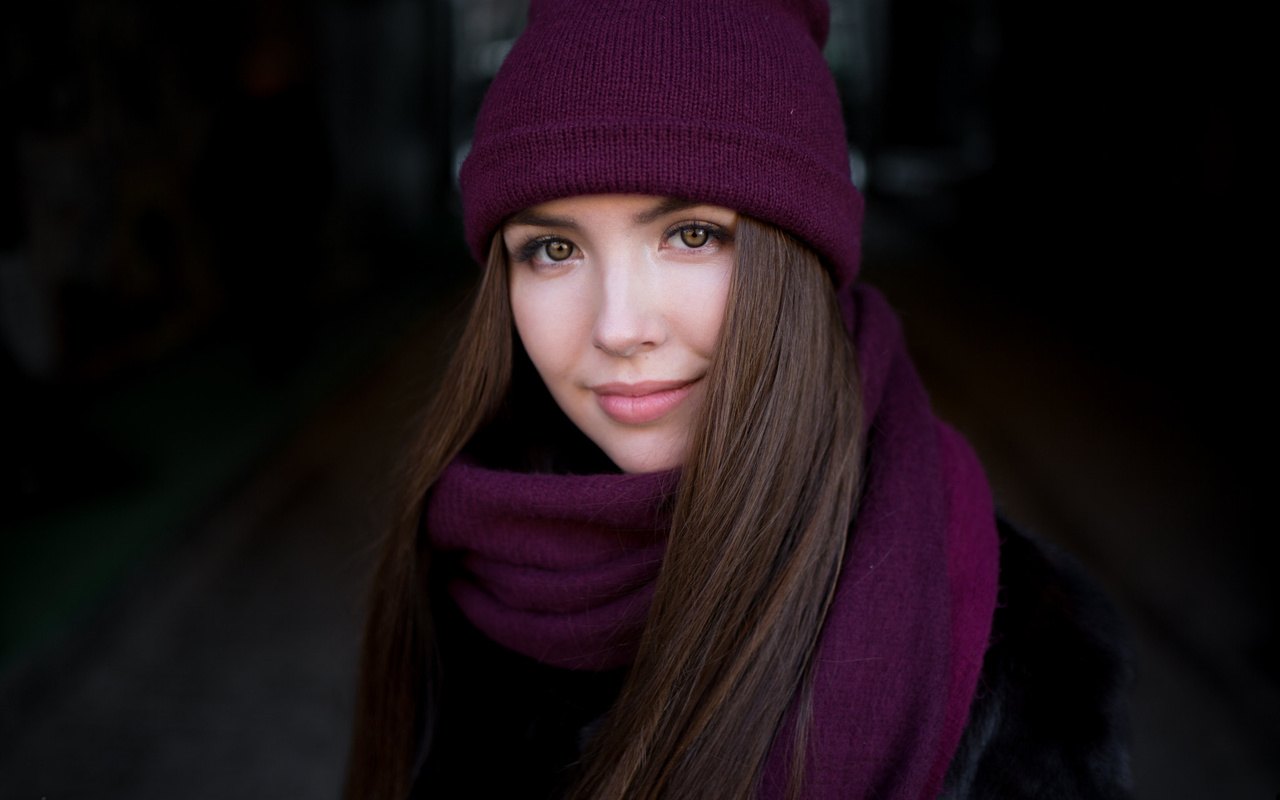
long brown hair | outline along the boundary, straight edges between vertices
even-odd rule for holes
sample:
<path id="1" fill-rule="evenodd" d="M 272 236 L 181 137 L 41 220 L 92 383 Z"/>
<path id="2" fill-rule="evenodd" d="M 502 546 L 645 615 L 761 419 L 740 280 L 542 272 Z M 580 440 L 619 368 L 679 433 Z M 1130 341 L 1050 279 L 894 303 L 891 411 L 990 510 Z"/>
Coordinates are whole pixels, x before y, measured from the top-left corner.
<path id="1" fill-rule="evenodd" d="M 790 789 L 795 794 L 802 780 L 808 700 L 806 681 L 814 647 L 835 587 L 860 479 L 860 395 L 854 358 L 825 269 L 811 250 L 769 224 L 741 217 L 735 235 L 737 259 L 718 348 L 708 375 L 706 399 L 681 474 L 666 555 L 640 649 L 621 691 L 584 757 L 572 798 L 752 797 L 768 754 L 794 703 Z M 475 308 L 417 443 L 410 452 L 398 516 L 384 542 L 366 626 L 346 797 L 350 800 L 406 798 L 417 736 L 430 746 L 434 657 L 419 529 L 427 491 L 451 459 L 500 408 L 510 385 L 513 345 L 504 248 L 496 236 Z"/>

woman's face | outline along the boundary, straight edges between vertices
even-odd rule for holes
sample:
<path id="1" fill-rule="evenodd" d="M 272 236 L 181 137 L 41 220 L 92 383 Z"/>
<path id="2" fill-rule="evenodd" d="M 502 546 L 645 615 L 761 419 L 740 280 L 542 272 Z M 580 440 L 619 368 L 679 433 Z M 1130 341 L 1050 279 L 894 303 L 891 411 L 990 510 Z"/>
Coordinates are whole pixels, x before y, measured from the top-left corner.
<path id="1" fill-rule="evenodd" d="M 599 195 L 562 199 L 531 207 L 513 216 L 502 230 L 510 267 L 510 294 L 516 329 L 535 367 L 563 412 L 625 472 L 646 472 L 673 468 L 684 463 L 691 426 L 705 395 L 704 379 L 720 332 L 734 259 L 733 239 L 737 216 L 731 209 L 649 196 Z"/>

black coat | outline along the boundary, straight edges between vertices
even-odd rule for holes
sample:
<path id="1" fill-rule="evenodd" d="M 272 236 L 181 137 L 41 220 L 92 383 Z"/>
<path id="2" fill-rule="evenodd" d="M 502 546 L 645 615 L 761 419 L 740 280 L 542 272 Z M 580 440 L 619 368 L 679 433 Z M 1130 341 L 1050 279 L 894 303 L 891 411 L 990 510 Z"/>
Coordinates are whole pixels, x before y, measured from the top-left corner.
<path id="1" fill-rule="evenodd" d="M 944 783 L 944 798 L 1126 798 L 1132 795 L 1128 755 L 1127 697 L 1132 671 L 1127 639 L 1116 608 L 1077 562 L 1055 547 L 1037 541 L 1000 519 L 1000 585 L 992 635 L 968 721 Z"/>

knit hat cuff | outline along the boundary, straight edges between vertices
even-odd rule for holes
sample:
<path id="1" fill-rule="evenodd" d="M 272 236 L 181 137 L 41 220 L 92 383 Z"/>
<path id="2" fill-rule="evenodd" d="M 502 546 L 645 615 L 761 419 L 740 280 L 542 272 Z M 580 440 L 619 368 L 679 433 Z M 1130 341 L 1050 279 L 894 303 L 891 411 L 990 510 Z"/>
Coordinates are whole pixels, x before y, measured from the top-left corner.
<path id="1" fill-rule="evenodd" d="M 782 227 L 798 236 L 825 259 L 838 287 L 851 282 L 858 269 L 863 198 L 849 181 L 847 161 L 836 165 L 779 137 L 754 129 L 723 122 L 639 118 L 546 123 L 515 129 L 488 136 L 469 155 L 461 171 L 467 241 L 477 262 L 485 264 L 491 235 L 507 216 L 530 206 L 564 197 L 609 193 L 642 194 L 681 198 L 724 206 Z"/>

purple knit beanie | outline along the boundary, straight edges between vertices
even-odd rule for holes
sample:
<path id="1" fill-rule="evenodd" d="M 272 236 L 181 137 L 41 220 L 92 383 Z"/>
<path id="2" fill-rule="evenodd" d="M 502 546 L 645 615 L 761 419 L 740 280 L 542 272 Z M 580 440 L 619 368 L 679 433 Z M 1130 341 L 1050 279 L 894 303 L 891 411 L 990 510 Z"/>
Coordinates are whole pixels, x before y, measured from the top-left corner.
<path id="1" fill-rule="evenodd" d="M 502 65 L 479 110 L 473 144 L 460 175 L 467 240 L 475 258 L 483 265 L 492 234 L 507 216 L 529 206 L 568 196 L 611 193 L 648 194 L 706 202 L 727 207 L 787 229 L 824 257 L 840 287 L 852 281 L 859 267 L 863 199 L 852 183 L 840 105 L 832 76 L 821 54 L 830 26 L 825 0 L 531 0 L 527 28 Z"/>

